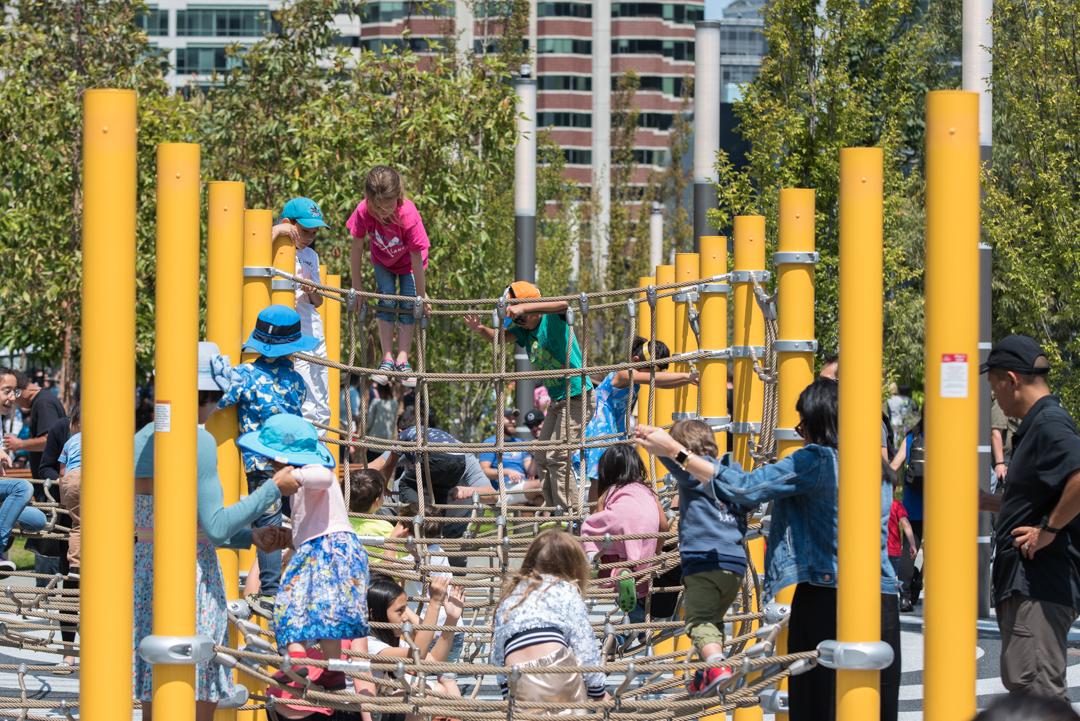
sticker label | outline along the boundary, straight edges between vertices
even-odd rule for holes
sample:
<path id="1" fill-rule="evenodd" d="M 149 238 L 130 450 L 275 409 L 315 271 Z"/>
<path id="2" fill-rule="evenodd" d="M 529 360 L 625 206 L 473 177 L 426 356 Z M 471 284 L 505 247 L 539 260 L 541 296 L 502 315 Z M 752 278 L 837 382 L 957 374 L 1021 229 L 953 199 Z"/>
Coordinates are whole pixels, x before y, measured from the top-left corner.
<path id="1" fill-rule="evenodd" d="M 969 365 L 967 354 L 942 354 L 940 382 L 940 398 L 968 398 Z"/>
<path id="2" fill-rule="evenodd" d="M 156 401 L 154 408 L 154 428 L 155 432 L 164 432 L 166 433 L 171 431 L 171 403 L 167 401 Z"/>

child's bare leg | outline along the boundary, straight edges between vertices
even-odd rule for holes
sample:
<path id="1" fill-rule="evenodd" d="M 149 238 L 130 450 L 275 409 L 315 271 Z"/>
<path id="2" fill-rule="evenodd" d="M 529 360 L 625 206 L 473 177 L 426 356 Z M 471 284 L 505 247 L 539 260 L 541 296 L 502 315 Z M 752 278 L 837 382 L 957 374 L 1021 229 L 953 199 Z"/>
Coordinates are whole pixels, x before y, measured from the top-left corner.
<path id="1" fill-rule="evenodd" d="M 397 339 L 397 353 L 396 362 L 399 364 L 407 362 L 414 333 L 414 324 L 402 324 L 398 326 Z"/>
<path id="2" fill-rule="evenodd" d="M 245 596 L 256 595 L 259 593 L 261 587 L 260 582 L 260 569 L 257 557 L 257 555 L 250 568 L 244 584 L 243 592 Z"/>
<path id="3" fill-rule="evenodd" d="M 340 659 L 341 655 L 341 648 L 342 644 L 340 639 L 320 639 L 319 642 L 320 648 L 324 656 L 328 660 L 333 660 Z"/>
<path id="4" fill-rule="evenodd" d="M 455 678 L 447 678 L 439 677 L 438 684 L 443 693 L 455 697 L 461 697 L 461 691 Z"/>
<path id="5" fill-rule="evenodd" d="M 287 645 L 287 651 L 290 653 L 301 653 L 306 655 L 306 650 L 304 644 L 299 642 L 293 642 L 288 644 Z"/>
<path id="6" fill-rule="evenodd" d="M 394 322 L 378 319 L 377 324 L 381 351 L 383 360 L 393 360 L 393 348 Z"/>
<path id="7" fill-rule="evenodd" d="M 700 650 L 700 655 L 703 660 L 712 660 L 715 658 L 723 658 L 723 645 L 719 643 L 710 643 L 704 645 Z"/>

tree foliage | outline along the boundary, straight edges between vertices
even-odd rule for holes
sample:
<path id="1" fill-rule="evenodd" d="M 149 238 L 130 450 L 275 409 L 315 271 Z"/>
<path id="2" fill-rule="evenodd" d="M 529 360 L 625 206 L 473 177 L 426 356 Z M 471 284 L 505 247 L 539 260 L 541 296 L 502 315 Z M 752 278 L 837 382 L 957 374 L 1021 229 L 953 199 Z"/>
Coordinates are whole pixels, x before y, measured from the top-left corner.
<path id="1" fill-rule="evenodd" d="M 1055 361 L 1054 385 L 1074 412 L 1080 409 L 1080 380 L 1073 371 L 1080 365 L 1080 238 L 1080 148 L 1080 18 L 1075 0 L 996 0 L 993 24 L 994 42 L 992 83 L 995 114 L 992 167 L 985 177 L 984 231 L 994 250 L 994 320 L 995 338 L 1010 332 L 1028 333 L 1039 339 Z"/>

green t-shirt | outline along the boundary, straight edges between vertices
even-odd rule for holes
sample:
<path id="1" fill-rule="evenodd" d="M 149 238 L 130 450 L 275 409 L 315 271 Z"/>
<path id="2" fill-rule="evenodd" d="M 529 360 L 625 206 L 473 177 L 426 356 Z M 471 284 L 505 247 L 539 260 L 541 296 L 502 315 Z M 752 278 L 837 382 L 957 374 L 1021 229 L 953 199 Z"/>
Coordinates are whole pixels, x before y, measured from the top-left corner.
<path id="1" fill-rule="evenodd" d="M 582 353 L 572 329 L 566 322 L 565 316 L 558 314 L 543 314 L 539 325 L 532 330 L 512 325 L 510 329 L 519 344 L 526 348 L 533 370 L 550 370 L 567 368 L 566 362 L 567 336 L 571 337 L 570 368 L 582 368 Z M 563 401 L 566 396 L 566 378 L 551 378 L 543 381 L 553 402 Z M 573 376 L 569 379 L 570 397 L 580 395 L 582 388 L 582 376 Z M 586 377 L 586 390 L 592 390 L 592 382 Z"/>
<path id="2" fill-rule="evenodd" d="M 378 519 L 350 518 L 350 523 L 355 533 L 363 538 L 372 538 L 379 537 L 386 538 L 390 536 L 394 529 L 394 524 L 387 521 Z"/>

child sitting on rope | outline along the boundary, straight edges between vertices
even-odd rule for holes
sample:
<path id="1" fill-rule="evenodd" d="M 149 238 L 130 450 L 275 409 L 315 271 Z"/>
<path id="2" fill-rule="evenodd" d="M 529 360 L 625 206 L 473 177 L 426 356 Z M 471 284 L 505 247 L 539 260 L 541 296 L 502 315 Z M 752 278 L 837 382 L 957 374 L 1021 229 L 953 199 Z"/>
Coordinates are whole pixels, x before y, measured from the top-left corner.
<path id="1" fill-rule="evenodd" d="M 518 703 L 559 701 L 568 704 L 575 710 L 589 699 L 602 700 L 606 698 L 606 674 L 598 672 L 582 673 L 574 669 L 579 666 L 598 666 L 602 664 L 600 645 L 590 623 L 588 611 L 583 598 L 590 574 L 588 562 L 578 540 L 562 530 L 549 529 L 538 535 L 527 550 L 521 566 L 506 582 L 493 618 L 494 632 L 491 650 L 491 663 L 496 666 L 514 666 L 521 672 L 508 680 L 505 674 L 497 674 L 497 680 L 505 697 L 509 695 Z M 565 667 L 566 673 L 530 674 L 530 668 Z M 556 715 L 557 711 L 543 712 Z"/>
<path id="2" fill-rule="evenodd" d="M 414 203 L 404 197 L 400 175 L 390 166 L 375 166 L 368 173 L 365 182 L 365 199 L 359 203 L 346 224 L 354 239 L 351 252 L 351 280 L 353 290 L 360 290 L 363 246 L 368 244 L 375 275 L 376 288 L 379 294 L 424 298 L 426 294 L 425 274 L 430 244 L 422 219 Z M 413 301 L 380 299 L 377 304 L 382 310 L 376 315 L 382 358 L 378 374 L 370 376 L 375 383 L 386 384 L 389 378 L 381 373 L 387 371 L 411 372 L 408 356 L 412 343 L 415 319 Z M 413 387 L 417 383 L 415 377 L 403 377 L 402 386 Z M 397 355 L 393 353 L 395 320 L 397 324 Z"/>
<path id="3" fill-rule="evenodd" d="M 708 486 L 700 483 L 683 469 L 689 457 L 716 459 L 718 451 L 713 432 L 708 423 L 698 420 L 682 420 L 673 425 L 671 436 L 687 450 L 673 462 L 666 458 L 660 458 L 677 482 L 680 518 L 678 527 L 679 545 L 683 576 L 686 629 L 702 659 L 714 665 L 696 673 L 688 688 L 691 695 L 705 695 L 715 691 L 734 674 L 731 667 L 723 664 L 724 616 L 741 589 L 746 567 L 744 546 L 747 509 L 718 500 Z"/>
<path id="4" fill-rule="evenodd" d="M 405 590 L 396 582 L 387 576 L 375 575 L 372 580 L 366 599 L 372 623 L 393 624 L 394 628 L 373 628 L 367 640 L 368 651 L 380 660 L 392 659 L 397 660 L 413 658 L 414 649 L 419 649 L 426 662 L 446 662 L 450 654 L 457 632 L 437 632 L 430 630 L 416 630 L 411 638 L 402 637 L 402 628 L 405 623 L 427 626 L 457 626 L 463 610 L 464 596 L 462 589 L 449 586 L 449 577 L 432 577 L 429 586 L 429 598 L 422 621 L 410 607 Z M 426 678 L 427 688 L 454 697 L 462 696 L 455 677 L 451 674 L 441 674 L 437 680 Z M 393 679 L 395 672 L 373 671 L 372 675 L 377 679 Z M 395 693 L 380 683 L 376 695 L 385 696 Z M 411 684 L 416 683 L 414 674 L 406 674 L 403 680 Z M 405 721 L 415 721 L 425 716 L 409 714 Z"/>
<path id="5" fill-rule="evenodd" d="M 644 462 L 633 444 L 622 443 L 608 448 L 599 459 L 597 510 L 586 519 L 581 528 L 584 549 L 590 562 L 599 555 L 601 563 L 638 562 L 660 554 L 664 542 L 654 537 L 612 541 L 606 544 L 597 539 L 607 535 L 647 535 L 669 530 L 668 520 L 652 487 L 647 478 Z M 628 575 L 618 580 L 618 604 L 632 623 L 642 623 L 646 617 L 646 600 L 651 586 L 646 578 L 636 582 Z M 602 571 L 602 576 L 620 575 L 649 569 L 649 565 L 638 563 L 614 574 L 609 570 Z"/>
<path id="6" fill-rule="evenodd" d="M 321 284 L 320 259 L 313 246 L 319 229 L 328 227 L 317 203 L 306 197 L 297 197 L 288 201 L 283 208 L 280 223 L 273 226 L 272 238 L 289 237 L 296 248 L 295 275 L 308 280 Z M 307 392 L 302 408 L 304 417 L 311 422 L 327 425 L 330 421 L 328 367 L 323 365 L 314 365 L 305 360 L 293 359 L 294 368 L 304 380 Z M 295 308 L 300 317 L 302 334 L 313 338 L 318 342 L 310 353 L 323 358 L 328 358 L 322 321 L 318 309 L 324 300 L 313 287 L 300 285 L 295 292 Z"/>
<path id="7" fill-rule="evenodd" d="M 342 639 L 364 639 L 368 633 L 366 594 L 368 579 L 368 559 L 362 544 L 350 525 L 342 493 L 333 472 L 335 462 L 332 453 L 319 441 L 316 429 L 301 417 L 290 414 L 279 414 L 268 420 L 260 430 L 247 433 L 238 439 L 237 445 L 248 452 L 271 461 L 277 471 L 288 468 L 301 487 L 293 502 L 292 531 L 294 552 L 282 577 L 282 586 L 275 601 L 273 626 L 278 645 L 286 648 L 290 656 L 305 657 L 305 643 L 317 641 L 325 658 L 340 658 Z M 367 651 L 353 644 L 353 650 Z"/>
<path id="8" fill-rule="evenodd" d="M 625 370 L 609 373 L 596 389 L 596 409 L 585 430 L 585 439 L 614 434 L 621 437 L 627 434 L 627 411 L 634 406 L 640 385 L 652 382 L 657 389 L 670 389 L 698 383 L 697 371 L 685 372 L 669 372 L 667 362 L 657 366 L 654 374 L 647 369 Z M 668 359 L 671 351 L 663 341 L 657 340 L 650 342 L 638 335 L 633 341 L 630 362 Z M 598 467 L 601 456 L 606 452 L 604 447 L 586 448 L 586 474 L 590 487 L 590 501 L 595 501 L 597 496 L 596 485 L 593 481 L 598 478 Z M 579 454 L 575 453 L 573 462 L 576 469 L 580 461 Z"/>
<path id="9" fill-rule="evenodd" d="M 543 301 L 540 291 L 534 284 L 524 281 L 515 281 L 503 291 L 506 299 L 537 299 L 532 302 L 507 305 L 505 326 L 501 331 L 482 325 L 478 316 L 469 315 L 464 318 L 469 328 L 489 341 L 495 341 L 497 332 L 502 332 L 506 340 L 515 342 L 527 349 L 533 370 L 578 369 L 582 368 L 582 354 L 571 325 L 567 321 L 568 304 L 564 301 Z M 543 380 L 552 400 L 541 427 L 540 440 L 564 441 L 577 438 L 591 413 L 592 380 L 576 375 L 565 378 L 552 378 Z M 535 454 L 535 460 L 538 465 L 546 506 L 574 509 L 575 500 L 567 482 L 571 475 L 569 451 L 545 451 Z M 582 412 L 581 393 L 587 394 Z"/>

